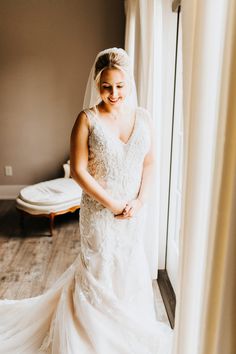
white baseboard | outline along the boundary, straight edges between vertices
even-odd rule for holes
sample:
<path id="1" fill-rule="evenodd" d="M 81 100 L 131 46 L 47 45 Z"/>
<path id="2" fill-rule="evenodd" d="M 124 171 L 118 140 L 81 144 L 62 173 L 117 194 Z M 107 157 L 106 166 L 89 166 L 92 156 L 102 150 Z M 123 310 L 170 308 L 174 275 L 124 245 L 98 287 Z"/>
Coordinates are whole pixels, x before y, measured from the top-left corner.
<path id="1" fill-rule="evenodd" d="M 25 185 L 0 185 L 0 200 L 9 199 L 15 199 L 18 195 L 21 189 L 27 186 Z"/>

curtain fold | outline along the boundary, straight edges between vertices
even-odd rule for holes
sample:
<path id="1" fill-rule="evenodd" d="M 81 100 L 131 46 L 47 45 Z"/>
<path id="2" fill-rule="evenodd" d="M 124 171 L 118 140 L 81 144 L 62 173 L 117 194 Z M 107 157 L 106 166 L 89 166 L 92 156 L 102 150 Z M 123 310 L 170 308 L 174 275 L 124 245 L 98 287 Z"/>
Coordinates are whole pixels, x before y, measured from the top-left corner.
<path id="1" fill-rule="evenodd" d="M 161 44 L 160 38 L 161 24 L 161 17 L 160 0 L 125 0 L 126 21 L 125 44 L 125 48 L 129 55 L 132 61 L 137 90 L 138 101 L 139 105 L 145 108 L 150 112 L 153 122 L 156 140 L 155 140 L 157 155 L 155 170 L 156 175 L 155 179 L 156 183 L 152 187 L 151 200 L 148 209 L 148 218 L 145 235 L 144 243 L 150 269 L 152 279 L 157 279 L 158 259 L 158 248 L 159 208 L 160 206 L 158 202 L 160 193 L 160 187 L 158 175 L 158 171 L 160 171 L 160 159 L 158 155 L 160 152 L 158 145 L 160 142 L 159 136 L 161 131 L 160 127 L 161 97 L 160 85 L 162 80 L 157 80 L 157 76 L 160 70 L 160 62 L 156 62 L 157 56 L 156 54 Z"/>
<path id="2" fill-rule="evenodd" d="M 220 115 L 224 117 L 225 129 L 219 128 L 219 140 L 223 141 L 223 148 L 219 153 L 222 157 L 222 174 L 219 183 L 219 196 L 216 210 L 215 223 L 215 229 L 213 234 L 209 268 L 207 279 L 207 294 L 203 311 L 205 315 L 204 322 L 202 353 L 206 354 L 210 353 L 217 354 L 223 353 L 228 354 L 236 353 L 236 339 L 235 335 L 236 321 L 236 305 L 235 301 L 236 287 L 236 259 L 235 255 L 236 245 L 236 221 L 235 217 L 236 205 L 236 103 L 235 99 L 236 91 L 236 72 L 235 68 L 236 58 L 236 6 L 235 1 L 228 1 L 227 18 L 223 63 L 223 70 Z"/>
<path id="3" fill-rule="evenodd" d="M 235 60 L 235 45 L 232 40 L 236 37 L 235 18 L 235 2 L 230 0 L 220 0 L 216 2 L 212 0 L 182 0 L 183 47 L 183 71 L 184 93 L 183 99 L 185 140 L 184 145 L 184 162 L 183 199 L 179 273 L 173 354 L 235 354 L 236 346 L 235 337 L 232 326 L 235 322 L 235 305 L 233 301 L 233 290 L 236 286 L 235 233 L 235 223 L 234 218 L 236 203 L 236 124 L 235 119 L 236 109 L 234 97 L 236 93 L 236 76 L 232 58 L 233 52 Z"/>
<path id="4" fill-rule="evenodd" d="M 180 244 L 180 259 L 178 281 L 173 354 L 236 354 L 236 337 L 234 331 L 236 327 L 236 307 L 234 298 L 236 290 L 236 259 L 235 255 L 236 243 L 235 231 L 236 189 L 236 74 L 235 70 L 236 54 L 236 5 L 234 0 L 194 0 L 190 1 L 182 0 L 183 66 L 184 153 L 183 192 Z M 159 23 L 152 21 L 158 1 L 127 0 L 125 4 L 126 8 L 126 36 L 125 47 L 133 60 L 139 103 L 150 111 L 157 128 L 161 127 L 159 114 L 161 110 L 160 87 L 155 91 L 155 78 L 161 64 L 153 61 L 162 43 L 156 41 Z M 157 271 L 157 250 L 154 245 L 158 238 L 156 225 L 155 234 L 148 234 L 151 238 L 146 241 L 152 275 Z M 156 214 L 160 206 L 153 203 Z M 157 182 L 156 197 L 159 192 Z"/>

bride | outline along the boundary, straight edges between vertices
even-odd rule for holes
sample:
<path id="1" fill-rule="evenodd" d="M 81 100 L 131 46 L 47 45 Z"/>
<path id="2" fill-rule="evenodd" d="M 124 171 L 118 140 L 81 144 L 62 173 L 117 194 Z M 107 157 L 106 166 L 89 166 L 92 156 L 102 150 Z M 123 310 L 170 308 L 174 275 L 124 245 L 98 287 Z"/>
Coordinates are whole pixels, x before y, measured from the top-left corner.
<path id="1" fill-rule="evenodd" d="M 80 247 L 78 257 L 71 266 L 48 291 L 39 296 L 21 300 L 0 300 L 0 354 L 32 354 L 39 353 L 62 354 L 171 354 L 172 330 L 165 324 L 157 321 L 154 308 L 152 285 L 143 245 L 145 219 L 147 215 L 147 203 L 151 185 L 154 158 L 151 120 L 147 111 L 137 106 L 136 99 L 136 90 L 128 55 L 123 49 L 111 48 L 99 53 L 92 68 L 86 91 L 84 105 L 85 109 L 78 115 L 71 134 L 71 175 L 79 183 L 83 190 L 80 213 Z"/>

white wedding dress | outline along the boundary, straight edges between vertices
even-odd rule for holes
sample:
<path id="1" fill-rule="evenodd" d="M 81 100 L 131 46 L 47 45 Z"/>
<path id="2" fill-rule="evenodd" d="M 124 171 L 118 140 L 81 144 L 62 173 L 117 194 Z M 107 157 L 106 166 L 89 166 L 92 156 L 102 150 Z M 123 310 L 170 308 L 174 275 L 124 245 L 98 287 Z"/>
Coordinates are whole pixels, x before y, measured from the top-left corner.
<path id="1" fill-rule="evenodd" d="M 173 330 L 162 322 L 157 321 L 154 308 L 152 284 L 143 245 L 145 217 L 146 211 L 144 206 L 132 219 L 120 220 L 115 218 L 111 212 L 89 196 L 83 192 L 80 214 L 80 229 L 81 239 L 78 257 L 70 267 L 47 292 L 39 296 L 21 300 L 0 300 L 0 354 L 35 354 L 39 353 L 62 354 L 171 354 Z M 131 200 L 137 196 L 141 182 L 143 161 L 150 144 L 150 138 L 146 110 L 138 107 L 133 131 L 127 143 L 113 136 L 102 124 L 101 120 L 93 109 L 84 110 L 90 122 L 88 171 L 111 195 L 118 199 Z"/>

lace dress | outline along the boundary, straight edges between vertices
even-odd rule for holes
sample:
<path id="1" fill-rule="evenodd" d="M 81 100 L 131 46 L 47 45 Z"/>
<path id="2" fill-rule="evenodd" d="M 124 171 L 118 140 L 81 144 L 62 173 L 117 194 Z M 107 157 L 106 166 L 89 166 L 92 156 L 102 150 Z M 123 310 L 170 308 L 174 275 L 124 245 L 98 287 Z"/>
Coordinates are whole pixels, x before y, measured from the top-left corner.
<path id="1" fill-rule="evenodd" d="M 152 284 L 143 245 L 144 229 L 146 211 L 144 206 L 132 219 L 120 220 L 115 218 L 111 212 L 85 193 L 82 194 L 80 215 L 80 233 L 81 237 L 79 254 L 76 260 L 49 290 L 42 295 L 22 300 L 0 300 L 0 354 L 34 354 L 39 353 L 62 354 L 171 354 L 172 330 L 164 323 L 157 321 L 154 308 Z M 110 194 L 119 199 L 130 200 L 137 196 L 141 182 L 143 161 L 150 145 L 150 138 L 146 110 L 137 107 L 133 131 L 127 143 L 113 136 L 103 125 L 94 110 L 84 110 L 90 123 L 88 171 Z"/>

